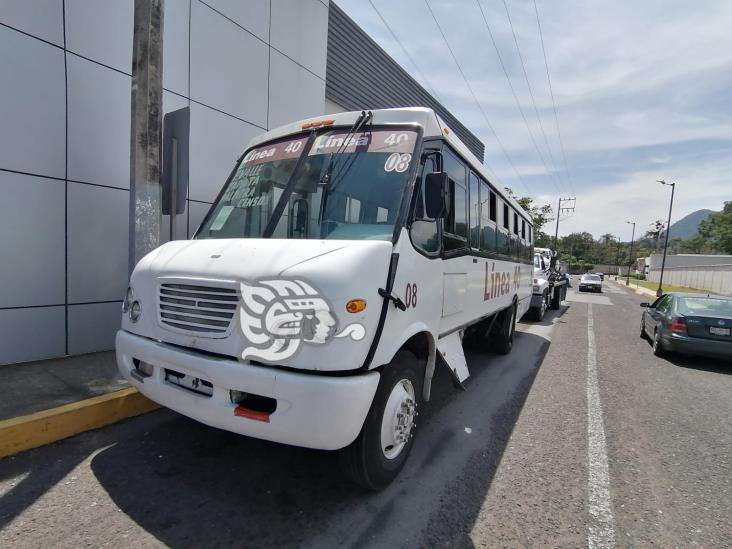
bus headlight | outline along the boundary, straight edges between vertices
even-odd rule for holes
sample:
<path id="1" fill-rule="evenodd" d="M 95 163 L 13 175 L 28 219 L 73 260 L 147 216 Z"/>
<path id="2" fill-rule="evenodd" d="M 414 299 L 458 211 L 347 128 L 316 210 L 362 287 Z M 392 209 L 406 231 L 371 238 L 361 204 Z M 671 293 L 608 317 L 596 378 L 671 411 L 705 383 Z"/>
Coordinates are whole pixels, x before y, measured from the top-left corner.
<path id="1" fill-rule="evenodd" d="M 132 302 L 134 298 L 132 287 L 128 287 L 122 305 L 122 314 L 128 314 Z"/>
<path id="2" fill-rule="evenodd" d="M 129 310 L 129 317 L 131 322 L 137 322 L 141 314 L 141 306 L 139 301 L 135 300 L 131 303 Z"/>

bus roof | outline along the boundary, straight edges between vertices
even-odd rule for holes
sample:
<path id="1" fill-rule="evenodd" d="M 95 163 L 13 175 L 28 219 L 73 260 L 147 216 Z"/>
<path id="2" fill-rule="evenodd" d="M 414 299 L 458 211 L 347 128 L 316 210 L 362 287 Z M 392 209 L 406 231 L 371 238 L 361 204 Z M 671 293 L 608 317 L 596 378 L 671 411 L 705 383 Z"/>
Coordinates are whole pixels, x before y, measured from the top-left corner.
<path id="1" fill-rule="evenodd" d="M 424 138 L 442 138 L 458 152 L 468 164 L 470 168 L 491 184 L 494 191 L 507 203 L 511 205 L 522 218 L 532 225 L 531 218 L 515 199 L 511 198 L 504 189 L 499 187 L 495 182 L 496 178 L 484 164 L 479 160 L 447 125 L 432 109 L 421 107 L 381 109 L 372 110 L 374 125 L 395 124 L 416 124 L 422 126 Z M 351 111 L 308 118 L 278 127 L 256 137 L 249 142 L 247 149 L 262 143 L 294 134 L 302 133 L 304 124 L 325 120 L 333 120 L 333 126 L 351 127 L 362 111 Z"/>

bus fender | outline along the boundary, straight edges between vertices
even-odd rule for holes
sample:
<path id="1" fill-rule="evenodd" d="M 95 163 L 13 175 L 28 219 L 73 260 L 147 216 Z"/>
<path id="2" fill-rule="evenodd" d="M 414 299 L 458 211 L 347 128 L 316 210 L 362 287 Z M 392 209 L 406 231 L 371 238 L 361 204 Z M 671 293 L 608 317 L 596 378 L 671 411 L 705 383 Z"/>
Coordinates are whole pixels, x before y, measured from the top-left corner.
<path id="1" fill-rule="evenodd" d="M 404 332 L 398 345 L 395 345 L 394 350 L 390 355 L 386 365 L 390 362 L 399 350 L 406 349 L 412 352 L 424 366 L 423 400 L 428 401 L 430 397 L 431 388 L 431 384 L 435 368 L 436 356 L 436 342 L 434 336 L 423 322 L 418 322 L 411 325 Z"/>

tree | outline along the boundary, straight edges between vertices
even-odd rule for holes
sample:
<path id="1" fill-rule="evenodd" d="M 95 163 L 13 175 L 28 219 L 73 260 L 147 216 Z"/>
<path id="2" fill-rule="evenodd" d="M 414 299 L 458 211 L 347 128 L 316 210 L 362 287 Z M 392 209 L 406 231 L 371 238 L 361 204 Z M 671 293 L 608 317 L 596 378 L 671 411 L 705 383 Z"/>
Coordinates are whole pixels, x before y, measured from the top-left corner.
<path id="1" fill-rule="evenodd" d="M 701 221 L 698 231 L 698 234 L 709 242 L 714 249 L 728 254 L 732 254 L 732 201 L 726 201 L 722 211 L 711 214 L 706 220 Z"/>
<path id="2" fill-rule="evenodd" d="M 552 214 L 553 212 L 552 207 L 548 204 L 540 205 L 536 204 L 533 198 L 529 197 L 517 197 L 509 187 L 503 187 L 512 199 L 513 197 L 523 209 L 531 216 L 532 220 L 534 235 L 534 242 L 537 247 L 548 247 L 550 236 L 543 232 L 542 229 L 547 223 L 553 220 Z"/>
<path id="3" fill-rule="evenodd" d="M 661 236 L 664 232 L 665 227 L 665 223 L 660 219 L 653 222 L 650 226 L 651 227 L 641 238 L 641 240 L 648 240 L 652 242 L 654 249 L 659 249 L 659 240 Z"/>
<path id="4" fill-rule="evenodd" d="M 596 257 L 595 250 L 596 243 L 593 236 L 589 233 L 585 232 L 579 233 L 572 233 L 561 238 L 560 242 L 558 247 L 563 254 L 588 262 L 595 262 Z"/>

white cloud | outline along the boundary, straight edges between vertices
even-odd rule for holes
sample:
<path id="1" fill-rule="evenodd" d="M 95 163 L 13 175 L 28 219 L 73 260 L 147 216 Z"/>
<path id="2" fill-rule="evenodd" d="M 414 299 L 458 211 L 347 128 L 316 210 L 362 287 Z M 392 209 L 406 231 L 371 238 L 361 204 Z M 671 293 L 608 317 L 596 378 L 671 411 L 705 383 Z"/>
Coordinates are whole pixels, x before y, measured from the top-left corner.
<path id="1" fill-rule="evenodd" d="M 557 196 L 577 192 L 577 212 L 562 228 L 598 234 L 623 230 L 625 217 L 635 216 L 642 226 L 665 215 L 669 194 L 654 181 L 662 177 L 680 181 L 676 209 L 679 217 L 698 208 L 720 209 L 724 199 L 732 200 L 731 164 L 732 136 L 732 2 L 718 0 L 696 4 L 683 0 L 614 1 L 598 2 L 537 0 L 566 153 L 575 188 L 566 181 L 532 1 L 506 0 L 540 116 L 556 164 L 551 161 L 534 110 L 502 2 L 480 0 L 528 124 L 549 170 L 540 159 L 519 111 L 478 9 L 473 1 L 428 0 L 494 128 L 526 186 L 521 184 L 475 103 L 422 0 L 373 0 L 447 107 L 486 144 L 486 160 L 501 182 L 519 193 L 550 197 L 555 206 Z M 339 0 L 339 4 L 417 79 L 421 78 L 366 1 Z"/>

